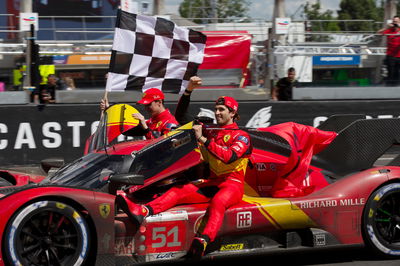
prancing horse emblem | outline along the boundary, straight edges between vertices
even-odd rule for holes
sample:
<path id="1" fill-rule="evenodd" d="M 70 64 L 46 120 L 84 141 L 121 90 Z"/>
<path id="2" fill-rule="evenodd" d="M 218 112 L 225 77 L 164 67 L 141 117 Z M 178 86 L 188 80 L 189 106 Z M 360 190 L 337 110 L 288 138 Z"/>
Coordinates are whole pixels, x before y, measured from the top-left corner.
<path id="1" fill-rule="evenodd" d="M 106 203 L 103 203 L 99 205 L 99 211 L 102 217 L 105 219 L 109 216 L 110 212 L 110 204 Z"/>

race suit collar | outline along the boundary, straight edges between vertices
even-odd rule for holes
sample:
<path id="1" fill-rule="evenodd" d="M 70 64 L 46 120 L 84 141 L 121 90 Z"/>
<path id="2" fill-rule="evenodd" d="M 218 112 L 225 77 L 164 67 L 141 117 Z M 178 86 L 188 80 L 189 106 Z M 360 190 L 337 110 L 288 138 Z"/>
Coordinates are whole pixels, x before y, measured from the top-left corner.
<path id="1" fill-rule="evenodd" d="M 159 121 L 164 119 L 168 117 L 169 117 L 170 113 L 169 109 L 165 109 L 164 111 L 152 117 L 152 120 L 155 120 Z"/>

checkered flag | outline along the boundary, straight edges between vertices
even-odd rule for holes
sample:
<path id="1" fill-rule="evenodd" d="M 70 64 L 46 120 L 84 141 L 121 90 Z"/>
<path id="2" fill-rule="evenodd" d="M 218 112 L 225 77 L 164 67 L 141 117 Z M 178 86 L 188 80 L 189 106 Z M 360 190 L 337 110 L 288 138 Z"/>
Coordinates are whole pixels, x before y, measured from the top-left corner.
<path id="1" fill-rule="evenodd" d="M 183 91 L 187 87 L 190 77 L 196 74 L 199 66 L 203 60 L 206 38 L 204 34 L 187 28 L 179 27 L 172 22 L 164 18 L 140 15 L 118 10 L 118 14 L 114 37 L 110 64 L 106 87 L 106 91 L 140 90 L 144 91 L 150 88 L 157 88 L 165 92 L 178 93 Z"/>

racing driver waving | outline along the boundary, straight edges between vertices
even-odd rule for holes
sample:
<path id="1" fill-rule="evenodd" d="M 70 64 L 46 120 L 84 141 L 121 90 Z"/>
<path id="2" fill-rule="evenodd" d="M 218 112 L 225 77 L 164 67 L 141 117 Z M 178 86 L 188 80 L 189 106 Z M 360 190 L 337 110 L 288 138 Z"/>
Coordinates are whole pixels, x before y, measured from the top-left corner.
<path id="1" fill-rule="evenodd" d="M 156 88 L 150 88 L 143 93 L 142 99 L 136 103 L 144 105 L 145 110 L 149 113 L 151 117 L 147 121 L 142 114 L 138 113 L 133 114 L 132 117 L 138 119 L 140 123 L 140 127 L 131 129 L 123 134 L 129 136 L 133 136 L 144 135 L 148 139 L 152 139 L 157 138 L 162 135 L 169 132 L 173 129 L 178 127 L 178 123 L 175 118 L 170 112 L 164 105 L 164 101 L 165 97 L 164 93 L 160 90 Z M 102 99 L 100 105 L 100 109 L 103 111 L 109 107 L 108 101 L 106 99 Z"/>
<path id="2" fill-rule="evenodd" d="M 163 92 L 156 88 L 150 88 L 145 91 L 142 96 L 142 99 L 137 102 L 138 104 L 142 104 L 147 112 L 151 117 L 147 121 L 141 113 L 133 113 L 132 116 L 140 121 L 140 126 L 131 129 L 123 133 L 125 136 L 137 136 L 144 135 L 148 139 L 153 139 L 165 134 L 178 127 L 178 122 L 168 109 L 165 107 L 164 102 L 165 96 Z M 198 77 L 194 76 L 189 81 L 187 89 L 185 91 L 191 91 L 195 88 L 201 85 L 201 81 Z M 100 103 L 100 109 L 103 111 L 109 107 L 108 99 L 102 99 Z M 187 105 L 178 104 L 181 106 L 179 109 L 187 108 Z M 176 112 L 181 112 L 180 110 Z"/>
<path id="3" fill-rule="evenodd" d="M 217 99 L 215 107 L 215 115 L 219 128 L 208 130 L 201 125 L 194 125 L 193 129 L 200 146 L 204 160 L 209 164 L 210 172 L 210 177 L 202 183 L 189 183 L 171 188 L 164 194 L 152 201 L 144 205 L 139 205 L 134 203 L 129 196 L 124 193 L 118 195 L 116 201 L 121 207 L 136 224 L 140 224 L 147 216 L 160 213 L 179 204 L 183 204 L 209 202 L 207 213 L 208 218 L 205 226 L 202 232 L 198 232 L 194 238 L 189 252 L 189 256 L 197 258 L 203 256 L 208 244 L 214 240 L 223 222 L 225 210 L 231 206 L 240 202 L 244 192 L 244 178 L 248 162 L 248 158 L 252 150 L 249 135 L 245 132 L 239 129 L 235 121 L 239 118 L 237 101 L 233 97 L 222 96 Z M 184 94 L 188 100 L 190 99 L 191 87 Z"/>

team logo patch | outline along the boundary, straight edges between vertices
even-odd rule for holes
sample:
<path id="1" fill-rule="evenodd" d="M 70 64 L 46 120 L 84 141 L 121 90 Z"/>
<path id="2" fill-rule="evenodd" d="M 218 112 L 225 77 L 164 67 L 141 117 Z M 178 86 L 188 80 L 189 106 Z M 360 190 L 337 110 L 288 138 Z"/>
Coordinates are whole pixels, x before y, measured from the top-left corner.
<path id="1" fill-rule="evenodd" d="M 156 124 L 156 128 L 160 127 L 162 123 L 162 121 L 160 121 Z"/>
<path id="2" fill-rule="evenodd" d="M 246 144 L 250 143 L 249 142 L 248 138 L 244 136 L 240 136 L 239 135 L 238 140 L 244 142 Z"/>
<path id="3" fill-rule="evenodd" d="M 231 136 L 229 135 L 225 135 L 224 137 L 224 141 L 225 143 L 229 140 Z"/>
<path id="4" fill-rule="evenodd" d="M 103 203 L 99 205 L 99 211 L 101 216 L 105 219 L 109 216 L 110 212 L 110 204 L 106 203 Z"/>

